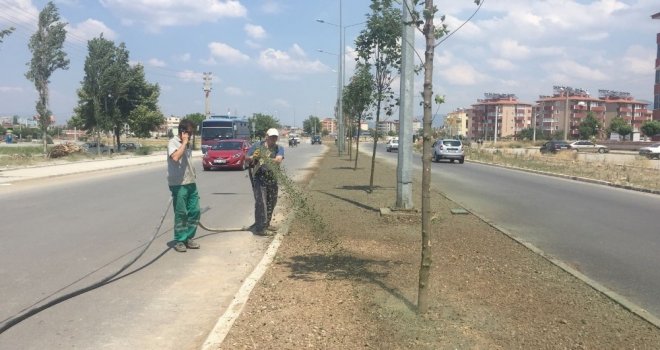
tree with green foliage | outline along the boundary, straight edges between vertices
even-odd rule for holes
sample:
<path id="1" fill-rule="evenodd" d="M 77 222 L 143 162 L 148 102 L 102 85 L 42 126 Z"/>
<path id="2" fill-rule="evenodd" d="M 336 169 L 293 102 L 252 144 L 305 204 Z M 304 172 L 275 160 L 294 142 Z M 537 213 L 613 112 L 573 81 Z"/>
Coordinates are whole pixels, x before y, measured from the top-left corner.
<path id="1" fill-rule="evenodd" d="M 430 202 L 431 165 L 432 127 L 432 109 L 433 103 L 439 104 L 444 103 L 444 97 L 437 95 L 433 98 L 433 61 L 435 48 L 448 37 L 449 31 L 445 22 L 445 16 L 440 17 L 441 26 L 435 27 L 434 20 L 438 9 L 434 4 L 433 0 L 424 0 L 422 12 L 417 11 L 417 6 L 423 1 L 419 0 L 412 0 L 412 8 L 406 8 L 407 1 L 404 1 L 404 11 L 410 11 L 412 21 L 403 25 L 415 25 L 422 33 L 425 39 L 425 47 L 423 67 L 424 73 L 424 89 L 422 94 L 423 100 L 423 128 L 422 175 L 422 236 L 421 259 L 419 274 L 419 282 L 417 306 L 419 314 L 428 312 L 429 298 L 428 287 L 432 260 L 430 248 L 431 244 L 431 217 L 432 213 Z M 473 0 L 478 6 L 475 13 L 481 8 L 481 0 Z"/>
<path id="2" fill-rule="evenodd" d="M 584 119 L 580 124 L 578 128 L 579 131 L 580 139 L 586 140 L 596 136 L 597 137 L 600 130 L 602 130 L 602 123 L 597 119 L 592 111 L 589 111 Z"/>
<path id="3" fill-rule="evenodd" d="M 0 30 L 0 43 L 2 43 L 5 36 L 7 36 L 12 33 L 15 29 L 14 27 L 11 27 L 7 29 Z"/>
<path id="4" fill-rule="evenodd" d="M 521 130 L 517 133 L 517 138 L 521 140 L 532 140 L 534 137 L 534 130 L 531 126 Z M 542 129 L 538 128 L 536 130 L 536 138 L 539 139 L 543 139 L 545 138 L 543 134 Z"/>
<path id="5" fill-rule="evenodd" d="M 198 127 L 201 125 L 202 121 L 206 119 L 206 116 L 202 113 L 193 113 L 185 115 L 183 119 L 190 120 Z"/>
<path id="6" fill-rule="evenodd" d="M 373 99 L 374 87 L 374 78 L 371 73 L 369 64 L 358 63 L 354 74 L 351 78 L 349 83 L 345 88 L 343 92 L 343 101 L 344 115 L 348 117 L 350 128 L 349 127 L 351 140 L 355 134 L 356 148 L 354 170 L 357 169 L 357 163 L 359 155 L 359 138 L 360 126 L 368 111 Z M 349 156 L 352 157 L 352 141 L 349 144 Z M 356 133 L 352 132 L 355 128 Z"/>
<path id="7" fill-rule="evenodd" d="M 613 118 L 608 129 L 610 133 L 614 132 L 620 135 L 624 140 L 627 135 L 631 134 L 633 130 L 631 125 L 621 117 L 617 117 Z"/>
<path id="8" fill-rule="evenodd" d="M 255 137 L 259 139 L 264 139 L 266 135 L 266 131 L 271 128 L 279 129 L 281 126 L 279 120 L 270 115 L 259 113 L 254 113 L 252 117 L 248 118 L 248 124 L 252 129 L 253 121 L 255 127 L 252 131 Z"/>
<path id="9" fill-rule="evenodd" d="M 319 134 L 322 132 L 322 126 L 320 118 L 316 116 L 310 115 L 308 118 L 303 121 L 303 131 L 308 134 L 312 135 Z"/>
<path id="10" fill-rule="evenodd" d="M 118 46 L 112 41 L 106 39 L 101 36 L 88 41 L 88 53 L 84 67 L 85 75 L 78 91 L 79 102 L 75 110 L 74 123 L 82 128 L 91 132 L 96 131 L 97 139 L 101 132 L 112 132 L 115 145 L 119 151 L 121 135 L 124 133 L 126 124 L 135 133 L 146 137 L 163 123 L 164 119 L 158 107 L 158 101 L 160 90 L 158 85 L 148 83 L 145 78 L 144 69 L 142 65 L 131 66 L 129 62 L 129 54 L 123 42 Z"/>
<path id="11" fill-rule="evenodd" d="M 384 110 L 387 116 L 391 116 L 397 103 L 391 84 L 399 75 L 401 59 L 401 49 L 402 21 L 401 10 L 394 8 L 394 0 L 373 0 L 370 6 L 371 12 L 367 17 L 366 26 L 355 41 L 357 57 L 357 61 L 372 68 L 374 72 L 374 91 L 372 103 L 375 110 L 376 126 L 380 121 L 381 111 Z M 378 139 L 376 134 L 373 143 L 371 169 L 369 186 L 370 192 L 373 188 L 373 182 L 375 167 L 376 151 Z"/>
<path id="12" fill-rule="evenodd" d="M 67 23 L 60 22 L 60 18 L 57 8 L 52 2 L 48 2 L 44 8 L 39 14 L 37 30 L 31 37 L 28 47 L 32 53 L 32 60 L 28 63 L 29 71 L 25 74 L 26 78 L 33 82 L 38 93 L 39 97 L 36 104 L 36 110 L 38 117 L 38 124 L 41 130 L 43 141 L 43 148 L 44 156 L 47 156 L 47 130 L 52 122 L 51 118 L 52 114 L 49 108 L 49 85 L 52 74 L 59 69 L 67 70 L 70 62 L 67 58 L 67 54 L 63 51 L 63 46 L 66 36 L 66 31 L 65 27 Z"/>
<path id="13" fill-rule="evenodd" d="M 643 123 L 640 129 L 643 133 L 645 136 L 650 137 L 660 134 L 660 121 L 656 120 L 651 120 Z"/>

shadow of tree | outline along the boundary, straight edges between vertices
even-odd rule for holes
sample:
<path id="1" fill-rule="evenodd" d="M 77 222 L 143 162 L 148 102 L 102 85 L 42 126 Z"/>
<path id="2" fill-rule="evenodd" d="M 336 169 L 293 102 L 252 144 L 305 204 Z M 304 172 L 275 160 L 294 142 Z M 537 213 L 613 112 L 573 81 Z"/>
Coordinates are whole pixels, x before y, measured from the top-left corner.
<path id="1" fill-rule="evenodd" d="M 389 286 L 382 280 L 390 274 L 386 270 L 393 265 L 399 265 L 403 263 L 396 261 L 386 261 L 380 260 L 364 259 L 348 255 L 335 254 L 337 255 L 309 254 L 310 255 L 296 256 L 292 257 L 289 261 L 279 263 L 279 265 L 285 266 L 291 270 L 290 278 L 309 282 L 313 282 L 321 279 L 332 280 L 348 280 L 369 283 L 376 285 L 405 304 L 411 310 L 415 310 L 416 307 L 414 303 L 406 298 L 398 289 Z"/>
<path id="2" fill-rule="evenodd" d="M 364 191 L 368 193 L 370 192 L 370 188 L 368 185 L 347 185 L 343 186 L 337 187 L 337 189 L 350 190 L 355 190 Z M 389 190 L 393 190 L 396 188 L 390 186 L 386 187 L 375 185 L 371 188 L 373 190 L 381 190 L 385 189 Z"/>
<path id="3" fill-rule="evenodd" d="M 354 167 L 346 166 L 342 166 L 340 167 L 334 167 L 331 169 L 336 170 L 354 170 Z M 360 169 L 362 168 L 357 168 Z"/>
<path id="4" fill-rule="evenodd" d="M 375 212 L 380 212 L 379 208 L 375 208 L 356 201 L 338 196 L 334 194 L 323 191 L 319 191 L 319 192 L 334 198 L 350 203 L 360 208 Z"/>

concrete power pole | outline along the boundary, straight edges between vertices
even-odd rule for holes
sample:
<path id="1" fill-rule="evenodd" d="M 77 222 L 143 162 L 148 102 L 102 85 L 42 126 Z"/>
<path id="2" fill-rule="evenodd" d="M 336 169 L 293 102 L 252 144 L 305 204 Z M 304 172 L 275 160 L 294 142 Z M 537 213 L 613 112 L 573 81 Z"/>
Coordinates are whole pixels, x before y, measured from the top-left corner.
<path id="1" fill-rule="evenodd" d="M 403 20 L 402 31 L 402 53 L 400 93 L 399 124 L 399 142 L 397 172 L 397 194 L 396 207 L 402 209 L 413 209 L 412 191 L 412 176 L 411 171 L 412 163 L 413 139 L 412 121 L 413 117 L 414 61 L 414 28 L 409 24 L 412 20 L 411 12 L 412 6 L 410 0 L 404 0 L 402 6 L 402 16 Z"/>
<path id="2" fill-rule="evenodd" d="M 203 75 L 204 86 L 203 88 L 205 95 L 205 116 L 208 120 L 211 114 L 210 109 L 210 103 L 209 96 L 211 91 L 211 87 L 212 73 L 210 72 L 204 72 Z"/>

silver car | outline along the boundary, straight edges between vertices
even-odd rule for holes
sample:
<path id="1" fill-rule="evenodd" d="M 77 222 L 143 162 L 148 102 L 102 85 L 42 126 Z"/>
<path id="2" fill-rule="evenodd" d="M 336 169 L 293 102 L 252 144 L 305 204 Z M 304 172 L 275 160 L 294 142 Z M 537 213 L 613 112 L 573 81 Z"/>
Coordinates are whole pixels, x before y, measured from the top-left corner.
<path id="1" fill-rule="evenodd" d="M 447 159 L 452 163 L 456 160 L 458 160 L 460 164 L 464 164 L 464 153 L 462 141 L 457 139 L 441 139 L 436 141 L 433 145 L 433 156 L 432 161 L 438 162 L 442 159 Z"/>
<path id="2" fill-rule="evenodd" d="M 589 152 L 608 153 L 610 149 L 606 146 L 597 144 L 594 144 L 593 142 L 581 140 L 570 143 L 570 148 L 579 152 Z"/>

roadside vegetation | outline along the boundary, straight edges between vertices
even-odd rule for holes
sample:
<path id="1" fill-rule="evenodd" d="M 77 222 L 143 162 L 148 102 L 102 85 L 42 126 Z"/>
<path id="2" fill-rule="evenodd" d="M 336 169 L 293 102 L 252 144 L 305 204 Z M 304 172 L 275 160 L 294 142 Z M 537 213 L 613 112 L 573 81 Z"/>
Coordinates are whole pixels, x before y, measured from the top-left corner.
<path id="1" fill-rule="evenodd" d="M 470 160 L 532 170 L 605 181 L 620 185 L 638 187 L 655 190 L 660 190 L 660 172 L 651 164 L 652 160 L 635 155 L 633 161 L 622 164 L 606 161 L 602 156 L 593 161 L 579 159 L 578 153 L 570 151 L 544 155 L 538 153 L 536 149 L 521 149 L 525 147 L 482 149 L 471 147 L 466 149 L 466 158 Z M 511 152 L 517 148 L 518 152 Z"/>

